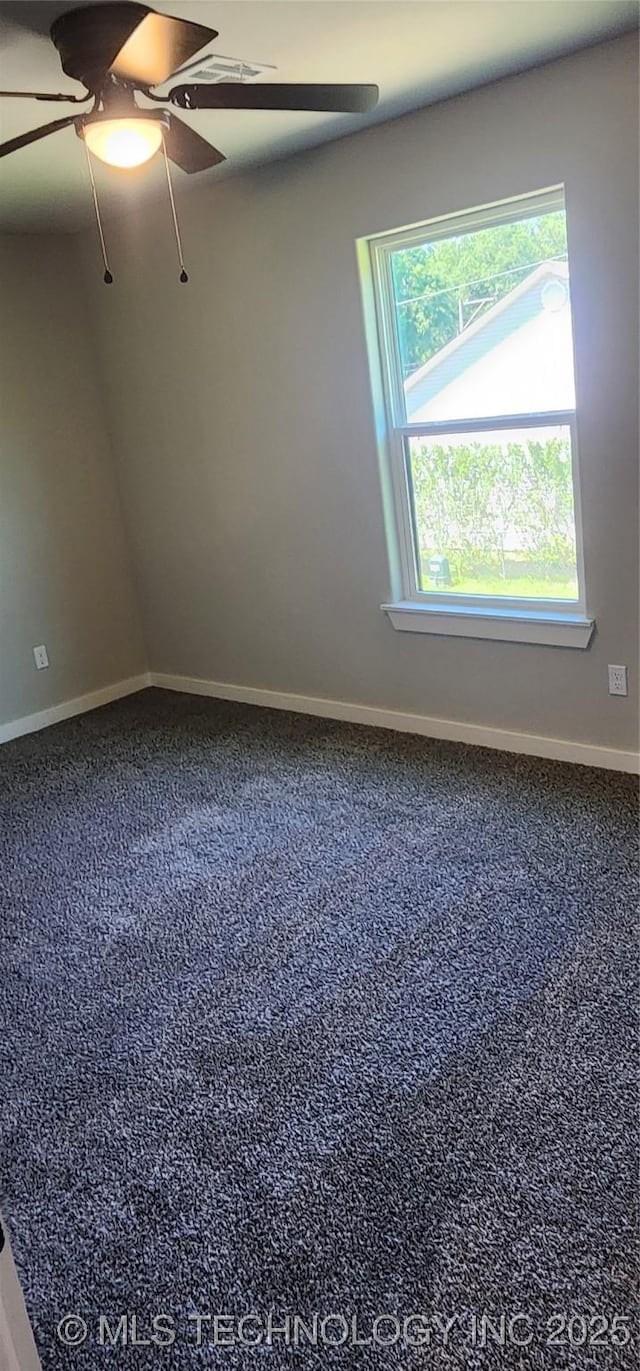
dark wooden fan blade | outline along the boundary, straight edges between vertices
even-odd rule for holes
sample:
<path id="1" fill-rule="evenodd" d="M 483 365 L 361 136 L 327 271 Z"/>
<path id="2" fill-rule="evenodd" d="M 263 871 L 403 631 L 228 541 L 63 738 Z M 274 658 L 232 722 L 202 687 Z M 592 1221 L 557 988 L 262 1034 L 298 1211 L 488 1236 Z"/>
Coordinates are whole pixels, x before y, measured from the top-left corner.
<path id="1" fill-rule="evenodd" d="M 110 71 L 115 75 L 145 86 L 153 86 L 163 83 L 180 67 L 190 60 L 200 49 L 218 36 L 216 31 L 202 25 L 150 11 L 140 22 L 110 64 Z"/>
<path id="2" fill-rule="evenodd" d="M 74 124 L 77 116 L 73 115 L 46 124 L 17 137 L 0 144 L 0 157 L 3 157 L 19 149 L 48 136 L 59 130 Z"/>
<path id="3" fill-rule="evenodd" d="M 114 61 L 149 13 L 148 7 L 130 0 L 115 0 L 109 4 L 86 4 L 62 13 L 51 25 L 50 36 L 59 53 L 63 71 L 68 75 L 83 82 L 91 89 L 100 84 Z"/>
<path id="4" fill-rule="evenodd" d="M 165 135 L 165 144 L 168 157 L 183 170 L 190 174 L 199 172 L 216 165 L 226 160 L 225 155 L 174 115 L 169 115 L 169 129 Z"/>
<path id="5" fill-rule="evenodd" d="M 0 91 L 0 98 L 29 98 L 39 101 L 77 103 L 82 103 L 92 98 L 90 94 L 82 96 L 77 96 L 72 94 L 52 93 L 44 93 L 28 91 Z"/>
<path id="6" fill-rule="evenodd" d="M 216 31 L 199 24 L 157 13 L 148 7 L 133 0 L 114 0 L 107 4 L 83 5 L 60 16 L 51 26 L 51 37 L 60 54 L 62 66 L 65 73 L 81 81 L 92 90 L 98 89 L 107 71 L 142 88 L 161 83 L 217 35 Z"/>
<path id="7" fill-rule="evenodd" d="M 377 103 L 379 92 L 377 85 L 295 84 L 248 84 L 237 82 L 222 82 L 209 85 L 196 84 L 176 86 L 169 92 L 168 100 L 184 109 L 303 110 L 330 112 L 363 113 L 373 108 Z"/>

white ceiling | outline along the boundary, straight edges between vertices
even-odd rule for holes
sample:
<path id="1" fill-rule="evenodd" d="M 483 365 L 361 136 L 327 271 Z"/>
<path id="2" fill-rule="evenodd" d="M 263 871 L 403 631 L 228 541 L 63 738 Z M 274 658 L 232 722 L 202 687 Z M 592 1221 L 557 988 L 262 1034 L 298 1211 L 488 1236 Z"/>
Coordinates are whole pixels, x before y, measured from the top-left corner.
<path id="1" fill-rule="evenodd" d="M 209 111 L 181 116 L 224 151 L 229 159 L 222 167 L 190 177 L 176 169 L 174 181 L 179 192 L 232 172 L 345 134 L 629 30 L 638 24 L 638 0 L 219 0 L 155 0 L 154 9 L 200 22 L 220 31 L 210 50 L 275 66 L 266 79 L 284 81 L 376 82 L 381 88 L 380 104 L 369 116 L 227 111 Z M 74 230 L 92 221 L 92 211 L 83 150 L 72 127 L 0 160 L 0 231 Z M 62 74 L 57 53 L 46 34 L 53 17 L 75 6 L 68 0 L 0 0 L 0 88 L 79 92 L 80 87 Z M 106 212 L 121 212 L 132 199 L 156 193 L 161 169 L 156 160 L 146 168 L 124 173 L 100 167 L 98 187 Z M 5 140 L 72 111 L 72 107 L 15 100 L 0 100 L 0 139 Z"/>

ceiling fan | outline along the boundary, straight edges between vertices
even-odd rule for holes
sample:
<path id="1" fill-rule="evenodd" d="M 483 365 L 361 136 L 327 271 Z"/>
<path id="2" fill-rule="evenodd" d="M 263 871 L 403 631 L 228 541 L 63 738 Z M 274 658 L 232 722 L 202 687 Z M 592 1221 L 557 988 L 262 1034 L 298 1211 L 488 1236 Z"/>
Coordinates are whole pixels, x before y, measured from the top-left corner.
<path id="1" fill-rule="evenodd" d="M 155 110 L 136 104 L 136 92 L 154 102 L 191 111 L 207 109 L 288 110 L 364 113 L 376 105 L 379 93 L 376 85 L 282 84 L 247 85 L 240 82 L 176 84 L 165 97 L 157 95 L 153 88 L 165 83 L 218 34 L 204 25 L 161 14 L 131 0 L 116 0 L 112 3 L 86 5 L 68 11 L 54 21 L 49 34 L 59 54 L 63 71 L 83 84 L 86 94 L 78 95 L 1 91 L 0 96 L 79 104 L 94 101 L 89 112 L 67 115 L 0 144 L 0 158 L 72 125 L 90 152 L 113 167 L 139 167 L 163 147 L 166 157 L 190 175 L 224 162 L 226 156 L 168 109 Z"/>

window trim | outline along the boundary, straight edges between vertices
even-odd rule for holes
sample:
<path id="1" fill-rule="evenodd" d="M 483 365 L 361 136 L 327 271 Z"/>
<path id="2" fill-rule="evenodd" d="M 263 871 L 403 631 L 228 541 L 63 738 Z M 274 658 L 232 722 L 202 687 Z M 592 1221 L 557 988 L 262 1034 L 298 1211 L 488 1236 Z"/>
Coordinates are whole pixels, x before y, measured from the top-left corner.
<path id="1" fill-rule="evenodd" d="M 381 606 L 397 630 L 442 633 L 587 647 L 595 622 L 586 615 L 582 520 L 576 409 L 420 423 L 407 423 L 400 353 L 397 341 L 391 259 L 393 252 L 481 227 L 533 217 L 536 213 L 566 210 L 564 186 L 560 185 L 458 214 L 442 216 L 411 227 L 364 238 L 358 245 L 364 299 L 365 319 L 384 488 L 392 496 L 386 511 L 392 579 L 392 601 Z M 412 493 L 408 465 L 408 440 L 412 437 L 434 437 L 450 433 L 470 433 L 561 425 L 570 428 L 578 590 L 577 600 L 495 597 L 422 589 L 419 584 L 412 512 Z"/>
<path id="2" fill-rule="evenodd" d="M 589 645 L 595 626 L 595 621 L 582 613 L 551 612 L 546 610 L 512 609 L 489 608 L 490 601 L 475 608 L 435 602 L 426 605 L 400 599 L 379 606 L 388 616 L 395 630 L 426 634 L 586 649 Z"/>

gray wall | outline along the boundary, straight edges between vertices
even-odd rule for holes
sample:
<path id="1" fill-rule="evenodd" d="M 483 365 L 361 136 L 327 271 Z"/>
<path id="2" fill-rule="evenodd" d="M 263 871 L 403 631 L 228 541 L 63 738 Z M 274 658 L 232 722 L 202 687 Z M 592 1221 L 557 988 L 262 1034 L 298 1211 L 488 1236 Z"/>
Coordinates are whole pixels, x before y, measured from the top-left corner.
<path id="1" fill-rule="evenodd" d="M 0 239 L 0 724 L 45 708 L 144 670 L 145 659 L 108 439 L 77 267 L 77 248 L 71 238 L 27 236 Z M 32 647 L 46 642 L 51 666 L 36 672 Z"/>
<path id="2" fill-rule="evenodd" d="M 612 746 L 634 747 L 637 732 L 638 168 L 637 52 L 634 39 L 621 39 L 242 177 L 181 197 L 180 209 L 191 284 L 179 285 L 167 205 L 153 206 L 108 227 L 116 286 L 103 288 L 94 238 L 82 244 L 97 336 L 108 378 L 114 441 L 118 453 L 153 669 L 327 697 Z M 390 589 L 354 242 L 357 237 L 562 182 L 566 183 L 574 316 L 588 608 L 597 620 L 597 635 L 589 651 L 397 634 L 379 608 Z M 628 663 L 632 693 L 626 701 L 607 695 L 607 662 Z"/>

